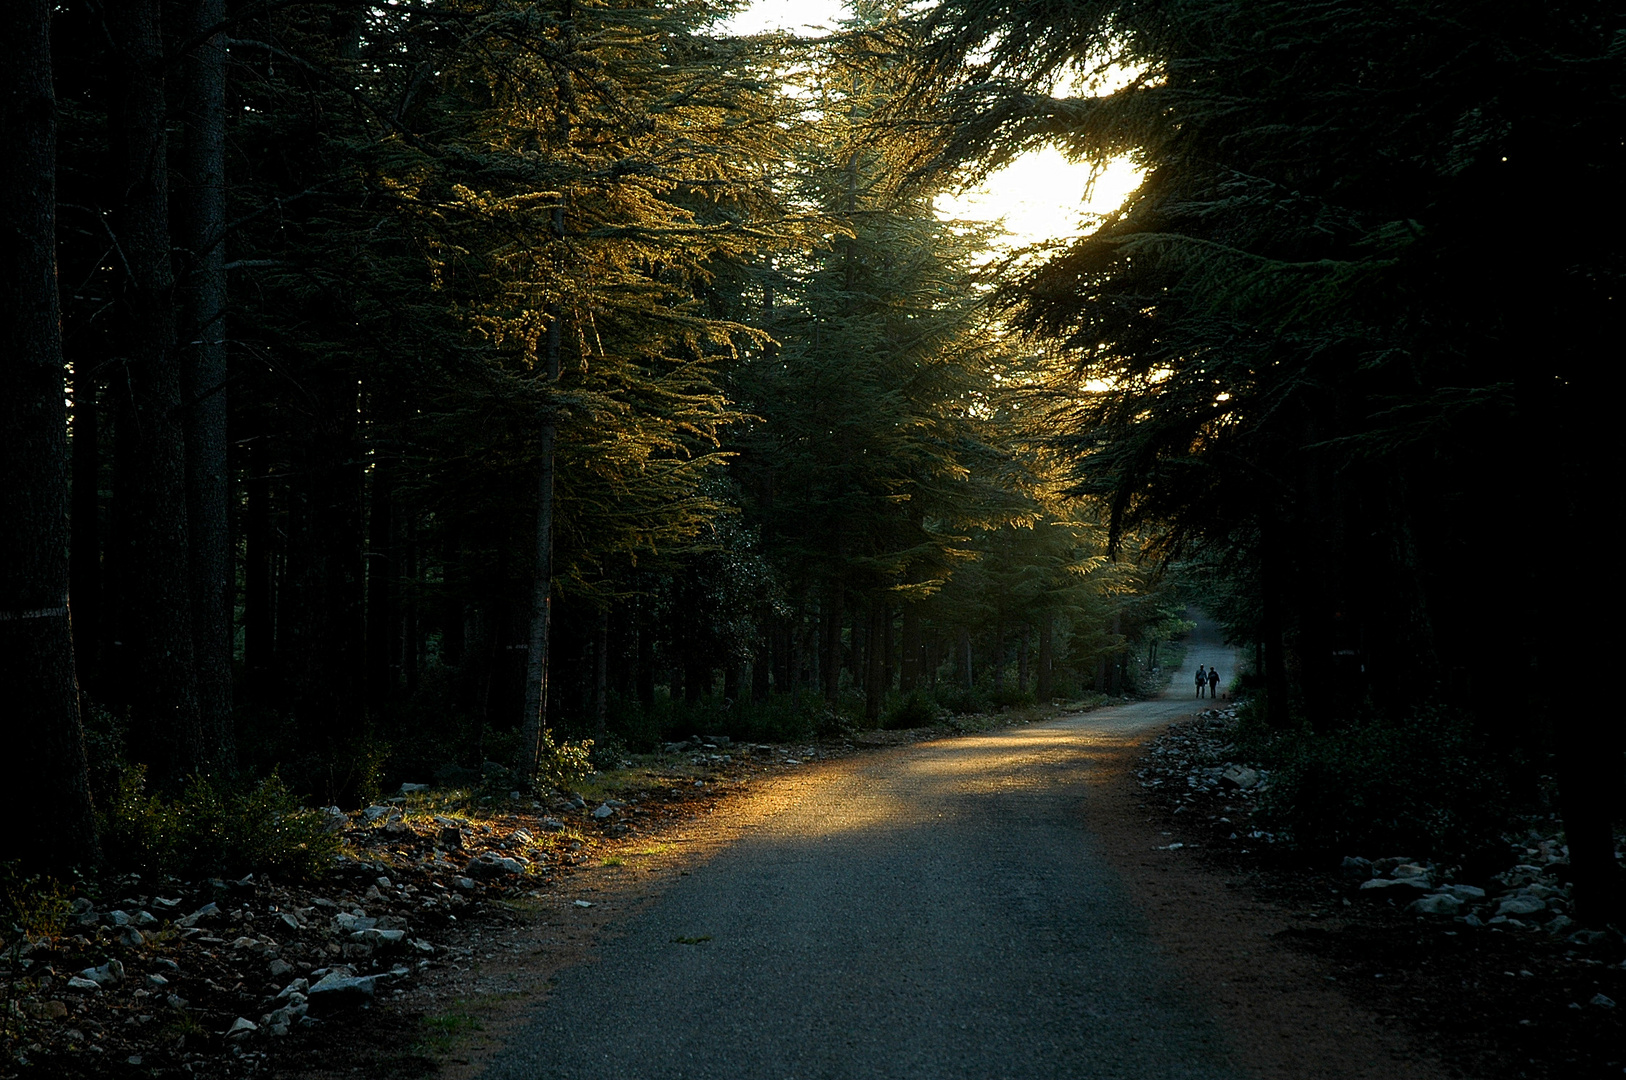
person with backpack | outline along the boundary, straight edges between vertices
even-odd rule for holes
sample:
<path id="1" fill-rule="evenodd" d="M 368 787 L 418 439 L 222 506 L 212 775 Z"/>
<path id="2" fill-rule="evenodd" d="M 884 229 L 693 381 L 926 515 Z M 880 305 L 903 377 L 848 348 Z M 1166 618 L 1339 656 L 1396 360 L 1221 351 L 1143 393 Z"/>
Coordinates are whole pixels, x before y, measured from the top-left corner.
<path id="1" fill-rule="evenodd" d="M 1205 669 L 1205 665 L 1200 665 L 1196 672 L 1196 697 L 1200 699 L 1204 694 L 1204 690 L 1208 682 L 1208 678 Z"/>
<path id="2" fill-rule="evenodd" d="M 1218 699 L 1218 687 L 1220 679 L 1216 669 L 1210 669 L 1208 675 L 1208 683 L 1210 690 L 1210 697 L 1214 699 Z"/>

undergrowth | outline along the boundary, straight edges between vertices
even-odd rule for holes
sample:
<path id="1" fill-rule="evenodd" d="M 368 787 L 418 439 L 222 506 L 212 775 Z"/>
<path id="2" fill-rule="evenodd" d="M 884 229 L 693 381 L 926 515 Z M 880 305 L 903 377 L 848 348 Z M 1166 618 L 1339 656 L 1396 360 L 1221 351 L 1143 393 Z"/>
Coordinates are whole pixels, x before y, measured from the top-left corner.
<path id="1" fill-rule="evenodd" d="M 320 877 L 332 864 L 339 845 L 338 838 L 326 831 L 325 816 L 300 804 L 275 773 L 253 785 L 232 786 L 200 776 L 192 778 L 177 798 L 145 792 L 145 767 L 129 766 L 100 819 L 100 832 L 108 863 L 115 869 L 186 876 L 238 875 L 253 872 L 303 879 Z"/>
<path id="2" fill-rule="evenodd" d="M 1300 851 L 1334 857 L 1350 854 L 1424 856 L 1461 859 L 1494 843 L 1511 815 L 1506 763 L 1490 752 L 1464 716 L 1431 707 L 1400 718 L 1368 718 L 1331 731 L 1268 732 L 1246 708 L 1236 739 L 1241 753 L 1273 770 L 1260 802 L 1261 823 L 1285 837 Z"/>

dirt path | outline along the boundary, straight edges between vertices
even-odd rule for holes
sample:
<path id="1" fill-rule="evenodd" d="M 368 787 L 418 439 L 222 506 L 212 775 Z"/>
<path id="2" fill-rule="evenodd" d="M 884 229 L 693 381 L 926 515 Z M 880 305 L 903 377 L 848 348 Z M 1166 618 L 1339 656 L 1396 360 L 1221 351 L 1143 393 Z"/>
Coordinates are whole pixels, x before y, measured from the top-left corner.
<path id="1" fill-rule="evenodd" d="M 1329 988 L 1312 962 L 1271 942 L 1281 920 L 1178 852 L 1161 851 L 1126 774 L 1133 746 L 1152 728 L 1195 709 L 1178 677 L 1164 699 L 830 763 L 733 801 L 694 827 L 668 857 L 606 873 L 587 909 L 561 895 L 536 947 L 544 964 L 566 959 L 557 947 L 599 930 L 591 961 L 560 968 L 544 1001 L 514 1009 L 470 1074 L 492 1078 L 821 1078 L 872 1077 L 1395 1078 L 1432 1076 L 1405 1046 Z M 1186 660 L 1232 670 L 1229 651 L 1199 636 Z"/>

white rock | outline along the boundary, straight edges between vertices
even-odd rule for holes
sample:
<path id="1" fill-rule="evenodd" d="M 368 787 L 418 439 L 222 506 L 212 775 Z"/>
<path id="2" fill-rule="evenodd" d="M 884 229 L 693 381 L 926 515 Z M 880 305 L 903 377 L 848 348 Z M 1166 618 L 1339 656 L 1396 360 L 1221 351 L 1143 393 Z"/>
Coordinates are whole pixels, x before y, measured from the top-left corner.
<path id="1" fill-rule="evenodd" d="M 613 815 L 614 809 L 606 804 L 601 805 L 592 812 L 592 816 L 596 819 L 603 820 Z"/>
<path id="2" fill-rule="evenodd" d="M 1376 894 L 1391 890 L 1399 890 L 1403 892 L 1415 892 L 1428 889 L 1428 885 L 1425 879 L 1413 878 L 1374 878 L 1361 883 L 1359 892 Z"/>
<path id="3" fill-rule="evenodd" d="M 1449 893 L 1438 893 L 1414 900 L 1406 909 L 1410 914 L 1451 916 L 1456 914 L 1463 902 Z"/>
<path id="4" fill-rule="evenodd" d="M 1528 915 L 1543 911 L 1547 908 L 1546 901 L 1536 897 L 1525 895 L 1518 895 L 1502 899 L 1497 908 L 1497 915 L 1513 917 Z"/>
<path id="5" fill-rule="evenodd" d="M 245 1038 L 258 1030 L 258 1025 L 244 1017 L 237 1017 L 229 1028 L 224 1034 L 226 1038 L 235 1040 Z"/>
<path id="6" fill-rule="evenodd" d="M 85 978 L 81 976 L 72 976 L 67 981 L 67 986 L 73 989 L 85 991 L 100 991 L 101 984 L 93 980 Z"/>
<path id="7" fill-rule="evenodd" d="M 359 1005 L 371 1001 L 375 994 L 378 976 L 357 977 L 337 971 L 330 971 L 308 990 L 308 1001 L 312 1008 L 317 1010 L 339 1008 L 349 1005 Z"/>
<path id="8" fill-rule="evenodd" d="M 1597 993 L 1589 1002 L 1591 1005 L 1606 1008 L 1614 1008 L 1616 1004 L 1614 1000 L 1601 993 Z"/>

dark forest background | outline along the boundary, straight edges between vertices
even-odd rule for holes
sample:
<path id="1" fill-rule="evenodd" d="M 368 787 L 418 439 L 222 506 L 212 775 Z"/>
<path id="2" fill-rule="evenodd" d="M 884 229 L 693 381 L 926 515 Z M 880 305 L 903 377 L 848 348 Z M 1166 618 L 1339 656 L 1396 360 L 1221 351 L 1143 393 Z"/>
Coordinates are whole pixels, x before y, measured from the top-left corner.
<path id="1" fill-rule="evenodd" d="M 765 740 L 926 721 L 942 713 L 1152 689 L 1156 651 L 1196 598 L 1253 661 L 1240 680 L 1262 731 L 1312 747 L 1376 739 L 1480 808 L 1527 803 L 1556 775 L 1582 917 L 1612 918 L 1624 903 L 1612 834 L 1626 788 L 1623 726 L 1607 697 L 1618 572 L 1618 409 L 1626 27 L 1612 4 L 1026 3 L 860 4 L 841 34 L 817 41 L 722 34 L 728 2 L 401 2 L 26 2 L 4 45 L 5 403 L 0 412 L 0 676 L 23 775 L 9 798 L 49 820 L 8 854 L 56 867 L 95 857 L 98 810 L 137 779 L 158 793 L 277 776 L 303 797 L 350 806 L 399 780 L 467 776 L 495 759 L 528 786 L 566 740 L 594 738 L 602 762 L 699 730 Z M 1127 154 L 1146 171 L 1142 187 L 1092 231 L 1006 256 L 988 225 L 937 220 L 931 199 L 1045 142 L 1098 165 Z M 1470 848 L 1484 838 L 1418 824 L 1419 840 Z"/>

